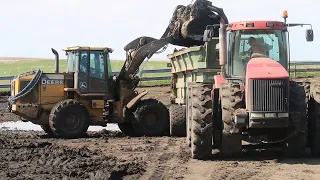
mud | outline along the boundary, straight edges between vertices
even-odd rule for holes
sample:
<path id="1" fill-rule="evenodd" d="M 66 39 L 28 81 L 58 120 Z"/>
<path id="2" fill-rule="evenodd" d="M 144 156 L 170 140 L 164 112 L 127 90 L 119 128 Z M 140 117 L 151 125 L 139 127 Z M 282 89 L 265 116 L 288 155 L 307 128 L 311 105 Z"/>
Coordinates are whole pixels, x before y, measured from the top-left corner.
<path id="1" fill-rule="evenodd" d="M 9 96 L 8 97 L 9 93 L 7 92 L 0 92 L 0 118 L 0 124 L 1 122 L 10 121 L 16 121 L 21 119 L 19 117 L 14 115 L 15 114 L 10 113 L 6 110 Z M 1 96 L 1 95 L 5 95 L 3 96 Z"/>
<path id="2" fill-rule="evenodd" d="M 84 146 L 75 148 L 59 145 L 53 141 L 40 139 L 38 135 L 26 132 L 17 134 L 16 132 L 4 131 L 0 131 L 0 177 L 7 179 L 88 179 L 118 179 L 123 178 L 128 179 L 135 179 L 140 177 L 145 170 L 145 163 L 138 159 L 133 159 L 129 161 L 122 161 L 112 154 L 105 156 L 101 150 L 90 150 Z"/>
<path id="3" fill-rule="evenodd" d="M 52 138 L 47 136 L 41 131 L 12 131 L 0 130 L 0 179 L 119 179 L 148 179 L 152 180 L 165 179 L 200 179 L 227 180 L 232 179 L 275 180 L 304 179 L 313 180 L 320 179 L 320 159 L 316 158 L 311 158 L 307 148 L 304 158 L 291 159 L 287 159 L 279 152 L 275 150 L 271 151 L 263 151 L 247 150 L 243 152 L 242 156 L 234 159 L 223 159 L 213 152 L 212 158 L 206 161 L 194 160 L 190 158 L 190 151 L 185 142 L 185 138 L 163 137 L 150 138 L 146 137 L 136 137 L 134 138 L 125 136 L 120 132 L 107 131 L 89 132 L 87 136 L 83 138 L 66 140 Z M 150 92 L 146 98 L 150 97 L 157 98 L 167 105 L 169 104 L 169 93 L 170 87 L 163 87 L 159 88 L 145 88 Z"/>

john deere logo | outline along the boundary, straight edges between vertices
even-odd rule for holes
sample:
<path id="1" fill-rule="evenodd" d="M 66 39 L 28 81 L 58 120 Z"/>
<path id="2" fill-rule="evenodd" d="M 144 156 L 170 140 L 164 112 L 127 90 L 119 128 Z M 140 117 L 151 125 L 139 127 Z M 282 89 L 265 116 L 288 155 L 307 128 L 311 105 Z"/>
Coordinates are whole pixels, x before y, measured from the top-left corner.
<path id="1" fill-rule="evenodd" d="M 42 79 L 41 82 L 41 84 L 46 85 L 53 85 L 60 84 L 64 84 L 64 80 L 56 79 Z"/>
<path id="2" fill-rule="evenodd" d="M 87 83 L 85 82 L 81 82 L 80 85 L 81 90 L 82 89 L 86 89 L 87 87 Z"/>

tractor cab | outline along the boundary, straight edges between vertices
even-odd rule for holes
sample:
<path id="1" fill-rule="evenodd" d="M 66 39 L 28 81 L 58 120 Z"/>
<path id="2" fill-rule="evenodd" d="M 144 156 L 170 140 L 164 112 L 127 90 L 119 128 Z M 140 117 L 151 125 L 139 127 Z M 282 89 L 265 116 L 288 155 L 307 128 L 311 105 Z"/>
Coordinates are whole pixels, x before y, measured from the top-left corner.
<path id="1" fill-rule="evenodd" d="M 67 72 L 74 74 L 74 88 L 82 94 L 95 93 L 99 93 L 103 94 L 106 93 L 109 81 L 112 77 L 111 63 L 110 62 L 109 53 L 112 53 L 114 51 L 110 48 L 104 47 L 84 47 L 76 46 L 74 47 L 70 47 L 63 49 L 66 53 L 67 59 Z"/>
<path id="2" fill-rule="evenodd" d="M 229 43 L 228 48 L 227 65 L 226 69 L 228 74 L 234 76 L 240 76 L 245 77 L 246 73 L 247 65 L 250 60 L 254 58 L 268 58 L 273 60 L 277 62 L 287 69 L 288 65 L 289 53 L 287 28 L 283 22 L 273 21 L 254 21 L 250 22 L 240 22 L 232 23 L 228 29 L 228 41 Z"/>
<path id="3" fill-rule="evenodd" d="M 226 32 L 224 40 L 226 40 L 226 46 L 221 52 L 226 55 L 225 59 L 221 59 L 220 62 L 224 69 L 224 75 L 231 78 L 236 77 L 238 78 L 245 77 L 247 72 L 247 65 L 250 60 L 258 58 L 270 59 L 275 61 L 288 71 L 289 67 L 290 55 L 289 36 L 288 27 L 309 25 L 311 28 L 306 30 L 306 40 L 309 42 L 313 41 L 313 32 L 312 27 L 310 24 L 292 23 L 286 23 L 286 18 L 289 16 L 285 10 L 283 13 L 284 22 L 280 21 L 246 21 L 234 22 L 227 25 Z M 214 36 L 212 26 L 208 26 L 204 33 L 204 41 L 211 41 L 212 36 Z"/>

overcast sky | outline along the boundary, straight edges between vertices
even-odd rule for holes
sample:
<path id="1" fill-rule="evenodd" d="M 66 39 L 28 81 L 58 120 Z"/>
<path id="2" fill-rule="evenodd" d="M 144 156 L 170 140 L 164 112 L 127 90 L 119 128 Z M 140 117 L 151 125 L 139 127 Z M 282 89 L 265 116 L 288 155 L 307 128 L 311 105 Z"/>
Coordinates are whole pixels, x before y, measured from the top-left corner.
<path id="1" fill-rule="evenodd" d="M 125 59 L 125 53 L 123 48 L 127 43 L 136 38 L 142 36 L 150 36 L 155 38 L 159 38 L 165 30 L 172 15 L 174 8 L 179 4 L 186 5 L 192 2 L 189 0 L 81 0 L 12 0 L 8 1 L 0 0 L 1 4 L 0 8 L 1 30 L 0 56 L 29 57 L 36 57 L 53 58 L 51 47 L 57 49 L 61 56 L 64 57 L 62 49 L 68 46 L 80 45 L 99 46 L 107 46 L 111 47 L 116 51 L 111 55 L 113 59 Z M 319 20 L 316 20 L 319 15 L 320 6 L 316 0 L 293 1 L 291 0 L 270 0 L 263 2 L 256 0 L 217 0 L 212 1 L 215 5 L 224 9 L 225 13 L 230 21 L 251 20 L 278 20 L 282 21 L 282 11 L 287 10 L 289 15 L 288 22 L 303 23 L 309 23 L 313 24 L 315 38 L 313 42 L 306 42 L 305 37 L 305 30 L 309 26 L 301 27 L 295 27 L 290 29 L 291 55 L 291 59 L 296 60 L 319 60 L 318 53 L 320 49 L 318 37 L 320 26 Z M 154 55 L 152 59 L 165 59 L 167 54 L 171 53 L 174 46 L 170 45 L 168 49 L 161 54 Z"/>

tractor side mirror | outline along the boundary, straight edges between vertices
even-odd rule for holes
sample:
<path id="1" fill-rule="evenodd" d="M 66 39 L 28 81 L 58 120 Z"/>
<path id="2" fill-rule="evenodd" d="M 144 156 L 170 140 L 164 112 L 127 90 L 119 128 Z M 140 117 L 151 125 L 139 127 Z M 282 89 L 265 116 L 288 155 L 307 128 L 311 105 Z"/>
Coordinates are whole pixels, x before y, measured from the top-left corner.
<path id="1" fill-rule="evenodd" d="M 208 42 L 212 39 L 213 33 L 212 35 L 213 31 L 211 30 L 206 30 L 204 31 L 203 40 L 204 42 Z"/>
<path id="2" fill-rule="evenodd" d="M 167 63 L 167 67 L 172 67 L 172 64 L 171 63 Z"/>
<path id="3" fill-rule="evenodd" d="M 312 42 L 314 38 L 313 30 L 311 29 L 307 29 L 306 32 L 306 39 L 308 42 Z"/>

